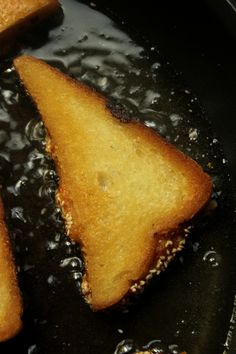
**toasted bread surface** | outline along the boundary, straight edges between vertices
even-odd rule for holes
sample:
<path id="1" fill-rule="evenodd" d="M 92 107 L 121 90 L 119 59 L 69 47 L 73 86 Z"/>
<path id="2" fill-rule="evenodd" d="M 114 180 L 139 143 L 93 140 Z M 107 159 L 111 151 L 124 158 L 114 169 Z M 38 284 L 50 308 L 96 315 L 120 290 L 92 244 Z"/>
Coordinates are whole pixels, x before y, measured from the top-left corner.
<path id="1" fill-rule="evenodd" d="M 9 239 L 7 230 L 6 226 L 4 222 L 4 211 L 2 202 L 0 199 L 0 341 L 4 341 L 12 337 L 18 333 L 22 325 L 21 321 L 22 309 L 22 305 L 20 293 L 17 283 L 15 268 L 12 255 L 10 248 Z"/>
<path id="2" fill-rule="evenodd" d="M 6 52 L 12 45 L 8 40 L 14 40 L 18 33 L 27 28 L 27 25 L 37 22 L 46 18 L 59 7 L 59 0 L 4 0 L 0 2 L 0 32 L 1 54 Z"/>
<path id="3" fill-rule="evenodd" d="M 199 165 L 176 149 L 147 127 L 135 122 L 123 123 L 114 117 L 108 108 L 106 100 L 91 89 L 80 83 L 76 82 L 40 60 L 27 56 L 22 56 L 13 61 L 22 82 L 36 104 L 48 131 L 49 139 L 48 148 L 56 162 L 59 179 L 58 199 L 62 207 L 67 224 L 69 237 L 81 243 L 85 259 L 86 269 L 83 286 L 91 306 L 95 310 L 102 309 L 119 302 L 134 284 L 145 277 L 162 252 L 161 245 L 170 240 L 164 236 L 168 235 L 182 223 L 192 218 L 209 198 L 212 186 L 209 176 L 204 173 Z M 173 247 L 175 252 L 179 241 L 172 236 L 175 242 Z"/>

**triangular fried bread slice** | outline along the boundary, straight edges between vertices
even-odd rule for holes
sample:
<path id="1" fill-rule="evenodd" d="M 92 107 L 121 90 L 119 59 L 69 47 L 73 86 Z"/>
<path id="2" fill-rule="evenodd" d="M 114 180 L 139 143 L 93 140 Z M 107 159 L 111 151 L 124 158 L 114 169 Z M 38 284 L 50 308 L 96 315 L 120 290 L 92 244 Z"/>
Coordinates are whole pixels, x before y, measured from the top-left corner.
<path id="1" fill-rule="evenodd" d="M 199 165 L 169 144 L 153 131 L 137 122 L 123 123 L 115 117 L 107 107 L 107 101 L 93 90 L 82 84 L 71 79 L 42 61 L 28 56 L 21 56 L 15 60 L 14 64 L 22 82 L 35 103 L 47 129 L 50 143 L 48 147 L 55 161 L 59 178 L 58 198 L 62 207 L 71 239 L 78 241 L 82 246 L 86 267 L 86 273 L 82 284 L 87 298 L 93 310 L 103 309 L 120 301 L 129 291 L 133 284 L 146 277 L 154 263 L 160 261 L 159 257 L 166 245 L 163 245 L 164 235 L 171 234 L 172 241 L 178 246 L 179 240 L 173 231 L 182 223 L 192 218 L 207 201 L 211 192 L 212 184 L 209 176 L 204 173 Z"/>
<path id="2" fill-rule="evenodd" d="M 10 247 L 8 234 L 6 226 L 4 222 L 4 211 L 2 202 L 0 199 L 0 341 L 4 341 L 12 337 L 20 331 L 22 325 L 21 320 L 22 310 L 22 306 L 20 292 L 18 287 L 13 259 Z"/>

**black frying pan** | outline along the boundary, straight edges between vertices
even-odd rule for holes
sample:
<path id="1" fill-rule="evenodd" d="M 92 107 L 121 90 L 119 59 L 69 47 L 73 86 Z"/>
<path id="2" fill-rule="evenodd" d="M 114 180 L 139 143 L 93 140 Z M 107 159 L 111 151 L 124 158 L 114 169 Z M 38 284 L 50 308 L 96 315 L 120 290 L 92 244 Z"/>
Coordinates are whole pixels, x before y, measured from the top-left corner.
<path id="1" fill-rule="evenodd" d="M 93 314 L 80 296 L 80 274 L 83 270 L 80 260 L 79 247 L 70 243 L 66 238 L 60 214 L 54 203 L 56 180 L 53 163 L 44 153 L 43 142 L 44 132 L 37 114 L 20 86 L 8 60 L 2 64 L 0 111 L 2 135 L 1 150 L 1 161 L 4 166 L 4 198 L 17 261 L 20 268 L 19 277 L 24 300 L 24 330 L 15 339 L 0 345 L 0 353 L 36 353 L 40 354 L 63 353 L 113 353 L 120 341 L 130 339 L 116 349 L 118 354 L 131 353 L 151 342 L 155 354 L 162 349 L 171 354 L 186 350 L 188 354 L 222 354 L 224 350 L 229 353 L 236 352 L 235 340 L 231 340 L 232 314 L 235 290 L 235 273 L 236 251 L 233 194 L 228 172 L 236 182 L 234 122 L 235 102 L 235 66 L 234 41 L 204 2 L 192 3 L 181 1 L 175 4 L 170 1 L 149 2 L 128 7 L 124 1 L 101 1 L 88 7 L 73 0 L 63 0 L 65 15 L 63 24 L 50 33 L 50 38 L 42 31 L 37 34 L 37 40 L 28 37 L 29 52 L 47 60 L 53 65 L 93 86 L 108 96 L 119 100 L 132 115 L 154 128 L 182 150 L 199 161 L 212 176 L 215 186 L 211 206 L 194 221 L 195 227 L 183 252 L 177 256 L 166 272 L 152 282 L 146 292 L 131 305 L 128 311 L 114 310 Z M 113 19 L 117 25 L 96 11 L 98 9 Z M 174 71 L 167 61 L 173 62 Z"/>

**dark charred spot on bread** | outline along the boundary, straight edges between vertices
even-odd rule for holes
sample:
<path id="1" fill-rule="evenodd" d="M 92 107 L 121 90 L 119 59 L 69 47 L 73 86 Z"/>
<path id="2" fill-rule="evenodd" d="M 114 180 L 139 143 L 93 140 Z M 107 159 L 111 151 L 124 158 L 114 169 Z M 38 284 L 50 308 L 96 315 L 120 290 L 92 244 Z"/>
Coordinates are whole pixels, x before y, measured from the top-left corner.
<path id="1" fill-rule="evenodd" d="M 129 112 L 125 105 L 115 99 L 109 99 L 109 100 L 106 105 L 107 109 L 110 110 L 110 111 L 114 117 L 118 119 L 123 123 L 129 123 L 136 120 L 133 116 L 131 112 Z"/>

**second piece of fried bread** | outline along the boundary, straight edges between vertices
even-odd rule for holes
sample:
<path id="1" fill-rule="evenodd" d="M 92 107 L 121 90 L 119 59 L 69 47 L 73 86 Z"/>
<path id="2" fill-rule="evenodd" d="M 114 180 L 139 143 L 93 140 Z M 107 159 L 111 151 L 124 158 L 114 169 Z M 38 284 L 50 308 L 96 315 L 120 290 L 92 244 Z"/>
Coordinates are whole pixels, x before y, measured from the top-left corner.
<path id="1" fill-rule="evenodd" d="M 4 0 L 0 2 L 0 42 L 1 46 L 0 55 L 5 54 L 8 50 L 14 46 L 16 40 L 18 35 L 23 31 L 25 31 L 28 26 L 43 20 L 51 15 L 59 6 L 59 0 Z"/>
<path id="2" fill-rule="evenodd" d="M 17 283 L 15 268 L 11 251 L 7 229 L 4 220 L 4 211 L 2 202 L 0 199 L 0 341 L 4 341 L 14 336 L 20 330 L 22 325 L 21 321 L 22 309 L 22 305 L 20 293 Z"/>
<path id="3" fill-rule="evenodd" d="M 175 252 L 178 248 L 182 239 L 173 231 L 182 223 L 192 218 L 207 201 L 211 193 L 212 182 L 197 163 L 183 154 L 147 127 L 135 122 L 123 123 L 116 118 L 107 107 L 107 101 L 91 89 L 80 83 L 76 82 L 40 60 L 27 56 L 23 56 L 16 59 L 14 63 L 22 82 L 38 108 L 49 134 L 50 152 L 55 160 L 59 179 L 58 197 L 67 223 L 69 235 L 73 240 L 79 241 L 82 246 L 86 267 L 86 273 L 83 280 L 83 287 L 87 299 L 94 310 L 103 309 L 120 301 L 138 281 L 144 279 L 155 264 L 162 261 L 163 251 L 168 254 L 167 242 L 175 244 Z M 165 236 L 171 234 L 171 240 Z"/>

